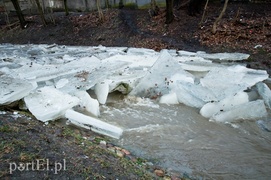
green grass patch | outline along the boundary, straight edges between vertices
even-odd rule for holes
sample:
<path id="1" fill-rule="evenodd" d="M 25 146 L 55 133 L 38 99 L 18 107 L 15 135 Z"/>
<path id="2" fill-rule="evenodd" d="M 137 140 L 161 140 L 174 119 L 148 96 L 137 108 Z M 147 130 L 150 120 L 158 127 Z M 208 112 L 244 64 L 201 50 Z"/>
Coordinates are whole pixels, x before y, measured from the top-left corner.
<path id="1" fill-rule="evenodd" d="M 7 133 L 12 132 L 12 128 L 8 125 L 2 125 L 4 126 L 0 126 L 0 132 Z"/>

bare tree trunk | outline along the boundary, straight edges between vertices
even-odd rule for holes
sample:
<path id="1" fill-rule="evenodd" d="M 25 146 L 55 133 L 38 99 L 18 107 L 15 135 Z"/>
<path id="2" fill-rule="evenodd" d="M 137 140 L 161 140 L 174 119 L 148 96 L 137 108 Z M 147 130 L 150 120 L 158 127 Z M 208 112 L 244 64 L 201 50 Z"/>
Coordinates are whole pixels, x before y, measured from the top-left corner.
<path id="1" fill-rule="evenodd" d="M 67 5 L 67 0 L 64 0 L 64 4 L 65 14 L 67 17 L 69 15 L 69 11 Z"/>
<path id="2" fill-rule="evenodd" d="M 108 10 L 109 8 L 109 0 L 105 0 L 105 5 Z"/>
<path id="3" fill-rule="evenodd" d="M 15 9 L 20 22 L 21 28 L 23 29 L 27 27 L 27 22 L 25 20 L 19 4 L 18 0 L 11 0 Z"/>
<path id="4" fill-rule="evenodd" d="M 98 11 L 99 19 L 102 23 L 104 20 L 104 16 L 100 6 L 100 0 L 97 0 L 96 2 Z"/>
<path id="5" fill-rule="evenodd" d="M 124 6 L 123 0 L 120 0 L 119 3 L 119 9 L 122 9 Z"/>
<path id="6" fill-rule="evenodd" d="M 173 0 L 166 0 L 166 22 L 164 23 L 169 24 L 173 21 L 174 18 L 173 11 Z"/>
<path id="7" fill-rule="evenodd" d="M 10 22 L 9 17 L 9 12 L 6 7 L 5 2 L 3 2 L 4 11 L 6 11 L 4 13 L 6 17 L 5 20 L 7 25 L 8 24 L 9 26 Z"/>
<path id="8" fill-rule="evenodd" d="M 219 16 L 215 21 L 213 25 L 212 32 L 214 35 L 217 31 L 217 25 L 223 16 L 226 10 L 228 3 L 229 0 L 225 0 L 225 2 L 222 10 Z"/>
<path id="9" fill-rule="evenodd" d="M 209 0 L 207 0 L 204 8 L 203 14 L 201 20 L 199 24 L 200 25 L 203 23 L 206 13 Z"/>
<path id="10" fill-rule="evenodd" d="M 40 14 L 43 25 L 46 26 L 47 24 L 47 22 L 46 22 L 44 14 L 41 6 L 39 0 L 35 0 L 36 2 L 37 7 Z"/>
<path id="11" fill-rule="evenodd" d="M 156 16 L 158 15 L 159 9 L 157 5 L 155 0 L 151 0 L 151 4 L 150 2 L 151 8 L 149 9 L 149 13 L 151 17 Z"/>

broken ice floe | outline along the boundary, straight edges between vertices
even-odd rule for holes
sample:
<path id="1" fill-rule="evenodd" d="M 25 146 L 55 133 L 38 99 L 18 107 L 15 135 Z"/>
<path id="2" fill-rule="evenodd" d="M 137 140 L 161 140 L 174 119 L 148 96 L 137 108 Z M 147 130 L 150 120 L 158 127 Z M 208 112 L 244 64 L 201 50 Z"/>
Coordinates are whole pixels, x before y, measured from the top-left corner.
<path id="1" fill-rule="evenodd" d="M 64 115 L 66 110 L 71 108 L 75 106 L 79 103 L 79 99 L 68 94 L 62 92 L 52 87 L 47 86 L 49 87 L 45 87 L 38 89 L 24 98 L 25 103 L 30 112 L 39 120 L 43 121 L 44 122 L 60 118 Z"/>
<path id="2" fill-rule="evenodd" d="M 76 125 L 78 125 L 85 128 L 90 129 L 95 132 L 96 132 L 115 138 L 119 138 L 122 134 L 123 130 L 120 128 L 107 123 L 95 118 L 83 114 L 70 109 L 66 111 L 65 116 L 66 118 L 70 120 L 70 122 Z"/>
<path id="3" fill-rule="evenodd" d="M 106 105 L 109 92 L 118 91 L 131 97 L 138 97 L 155 99 L 161 103 L 172 104 L 182 103 L 189 106 L 198 108 L 203 116 L 212 120 L 221 122 L 232 121 L 239 119 L 258 119 L 267 115 L 266 107 L 271 108 L 271 92 L 269 88 L 263 81 L 267 79 L 268 75 L 266 71 L 249 69 L 241 65 L 223 63 L 227 61 L 240 61 L 248 58 L 249 54 L 235 53 L 219 53 L 209 54 L 205 52 L 194 52 L 170 50 L 163 50 L 159 52 L 150 49 L 138 48 L 96 46 L 96 47 L 45 45 L 21 45 L 1 44 L 0 49 L 0 104 L 5 105 L 21 99 L 24 99 L 27 108 L 36 118 L 44 122 L 64 117 L 74 124 L 116 138 L 121 137 L 122 129 L 99 120 L 100 116 L 100 105 Z M 94 92 L 90 97 L 89 91 Z"/>
<path id="4" fill-rule="evenodd" d="M 0 71 L 0 105 L 3 104 L 9 104 L 13 102 L 21 99 L 25 96 L 29 94 L 32 90 L 36 88 L 36 86 L 37 86 L 35 82 L 32 83 L 22 79 L 18 79 L 10 76 Z"/>

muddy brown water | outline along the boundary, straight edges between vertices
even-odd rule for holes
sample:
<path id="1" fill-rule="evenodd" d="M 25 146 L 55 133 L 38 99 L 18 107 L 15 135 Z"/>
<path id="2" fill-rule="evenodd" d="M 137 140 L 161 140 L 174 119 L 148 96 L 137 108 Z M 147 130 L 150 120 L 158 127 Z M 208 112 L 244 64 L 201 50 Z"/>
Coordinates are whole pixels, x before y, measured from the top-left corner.
<path id="1" fill-rule="evenodd" d="M 123 136 L 118 140 L 114 140 L 115 143 L 133 152 L 136 155 L 148 159 L 156 165 L 166 168 L 168 172 L 173 172 L 183 174 L 187 174 L 191 177 L 198 179 L 270 179 L 271 175 L 271 133 L 259 127 L 256 120 L 252 121 L 244 120 L 227 124 L 223 123 L 211 122 L 199 114 L 199 110 L 182 105 L 169 105 L 159 104 L 148 99 L 132 98 L 121 98 L 115 94 L 110 96 L 108 103 L 101 108 L 101 119 L 112 124 L 122 127 L 124 130 Z M 269 112 L 269 117 L 262 119 L 266 121 L 271 120 Z"/>

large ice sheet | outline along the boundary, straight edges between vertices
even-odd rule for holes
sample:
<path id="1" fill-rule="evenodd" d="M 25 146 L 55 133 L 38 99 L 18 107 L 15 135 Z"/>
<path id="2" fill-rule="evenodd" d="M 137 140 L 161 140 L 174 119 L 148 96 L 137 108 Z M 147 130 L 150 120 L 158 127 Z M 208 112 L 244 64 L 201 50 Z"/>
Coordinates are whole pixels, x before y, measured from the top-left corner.
<path id="1" fill-rule="evenodd" d="M 255 100 L 257 101 L 252 101 L 247 103 L 235 106 L 231 109 L 227 111 L 223 112 L 220 112 L 212 116 L 210 120 L 216 121 L 219 122 L 231 122 L 237 120 L 253 120 L 265 117 L 267 116 L 267 111 L 263 100 Z"/>
<path id="2" fill-rule="evenodd" d="M 159 100 L 159 103 L 168 104 L 179 104 L 178 98 L 176 93 L 175 92 L 171 92 L 171 93 L 163 95 Z"/>
<path id="3" fill-rule="evenodd" d="M 135 95 L 143 97 L 149 97 L 153 98 L 161 95 L 168 94 L 170 90 L 169 86 L 173 83 L 177 83 L 169 79 L 175 74 L 183 74 L 183 76 L 188 77 L 194 77 L 191 74 L 183 70 L 177 61 L 174 60 L 170 54 L 166 51 L 162 51 L 158 59 L 147 74 L 146 76 L 141 79 L 138 85 L 134 88 L 130 94 L 131 95 Z"/>
<path id="4" fill-rule="evenodd" d="M 128 62 L 116 61 L 111 61 L 113 62 L 108 61 L 104 61 L 102 64 L 97 67 L 93 69 L 85 70 L 77 72 L 73 74 L 68 74 L 63 76 L 57 77 L 53 80 L 57 83 L 58 82 L 62 79 L 68 79 L 69 83 L 65 84 L 64 86 L 59 89 L 64 92 L 71 93 L 75 92 L 79 90 L 88 90 L 94 87 L 96 84 L 101 82 L 105 80 L 115 74 L 122 73 L 124 68 L 128 66 L 129 64 Z"/>
<path id="5" fill-rule="evenodd" d="M 27 95 L 33 90 L 37 87 L 37 84 L 33 82 L 33 83 L 20 79 L 15 78 L 7 75 L 4 73 L 0 71 L 0 105 L 2 105 L 9 104 L 13 102 L 21 99 Z"/>
<path id="6" fill-rule="evenodd" d="M 126 55 L 119 54 L 112 56 L 102 60 L 103 61 L 109 61 L 107 62 L 117 61 L 128 62 L 129 64 L 129 68 L 133 68 L 138 69 L 148 68 L 152 66 L 155 62 L 157 59 L 159 54 L 151 55 L 133 55 Z"/>
<path id="7" fill-rule="evenodd" d="M 34 80 L 37 82 L 44 81 L 67 75 L 71 76 L 77 73 L 87 71 L 87 72 L 95 70 L 95 68 L 98 68 L 101 64 L 100 65 L 100 60 L 93 56 L 94 57 L 84 57 L 75 61 L 70 62 L 61 64 L 46 64 L 42 65 L 34 62 L 29 65 L 25 65 L 22 67 L 15 70 L 14 71 L 19 74 L 20 78 L 32 80 Z"/>
<path id="8" fill-rule="evenodd" d="M 94 90 L 98 100 L 100 104 L 105 104 L 106 102 L 109 91 L 109 81 L 107 80 L 103 80 L 105 81 L 100 82 L 95 85 L 95 89 Z"/>
<path id="9" fill-rule="evenodd" d="M 75 96 L 79 98 L 80 99 L 80 103 L 79 104 L 81 109 L 84 111 L 88 112 L 94 116 L 98 117 L 100 114 L 99 106 L 99 102 L 95 99 L 94 99 L 85 91 L 77 91 L 79 92 L 75 92 Z"/>
<path id="10" fill-rule="evenodd" d="M 264 83 L 262 82 L 260 82 L 256 84 L 256 87 L 259 94 L 263 99 L 266 105 L 270 110 L 271 108 L 271 91 L 268 86 Z"/>
<path id="11" fill-rule="evenodd" d="M 159 53 L 153 50 L 154 49 L 140 48 L 134 48 L 130 47 L 129 49 L 128 47 L 127 54 L 128 55 L 156 55 Z"/>
<path id="12" fill-rule="evenodd" d="M 231 96 L 239 92 L 251 87 L 256 84 L 256 83 L 264 80 L 268 78 L 268 74 L 264 71 L 258 70 L 252 70 L 247 68 L 243 66 L 238 65 L 236 66 L 231 66 L 227 68 L 216 68 L 209 71 L 209 72 L 204 78 L 200 79 L 200 83 L 205 87 L 209 89 L 213 92 L 216 97 L 215 101 L 218 101 L 223 99 L 229 96 Z"/>
<path id="13" fill-rule="evenodd" d="M 206 104 L 201 108 L 200 113 L 203 116 L 207 118 L 211 118 L 214 114 L 216 114 L 220 112 L 224 112 L 229 110 L 235 107 L 235 106 L 247 103 L 251 100 L 255 100 L 257 97 L 257 95 L 255 91 L 253 91 L 249 93 L 241 91 L 234 95 L 227 97 L 224 99 L 218 102 L 213 101 Z"/>
<path id="14" fill-rule="evenodd" d="M 122 129 L 113 125 L 107 123 L 100 120 L 83 114 L 70 109 L 66 111 L 65 116 L 67 118 L 73 123 L 77 125 L 81 125 L 81 126 L 86 128 L 89 127 L 92 131 L 109 136 L 118 139 L 122 135 L 123 131 Z"/>
<path id="15" fill-rule="evenodd" d="M 200 108 L 205 104 L 208 102 L 213 101 L 215 98 L 214 94 L 208 89 L 200 85 L 196 85 L 192 83 L 186 82 L 180 82 L 179 80 L 177 87 L 176 92 L 178 99 L 179 102 L 192 107 Z"/>
<path id="16" fill-rule="evenodd" d="M 50 120 L 54 120 L 60 118 L 64 115 L 66 110 L 71 108 L 79 104 L 79 99 L 68 94 L 66 94 L 52 87 L 45 87 L 38 89 L 24 98 L 24 99 L 26 106 L 33 115 L 39 120 L 45 122 Z"/>
<path id="17" fill-rule="evenodd" d="M 196 54 L 197 56 L 202 57 L 206 59 L 214 60 L 227 61 L 238 61 L 248 59 L 250 55 L 249 54 L 239 53 L 215 53 L 209 54 L 205 52 L 201 51 L 198 51 Z"/>

